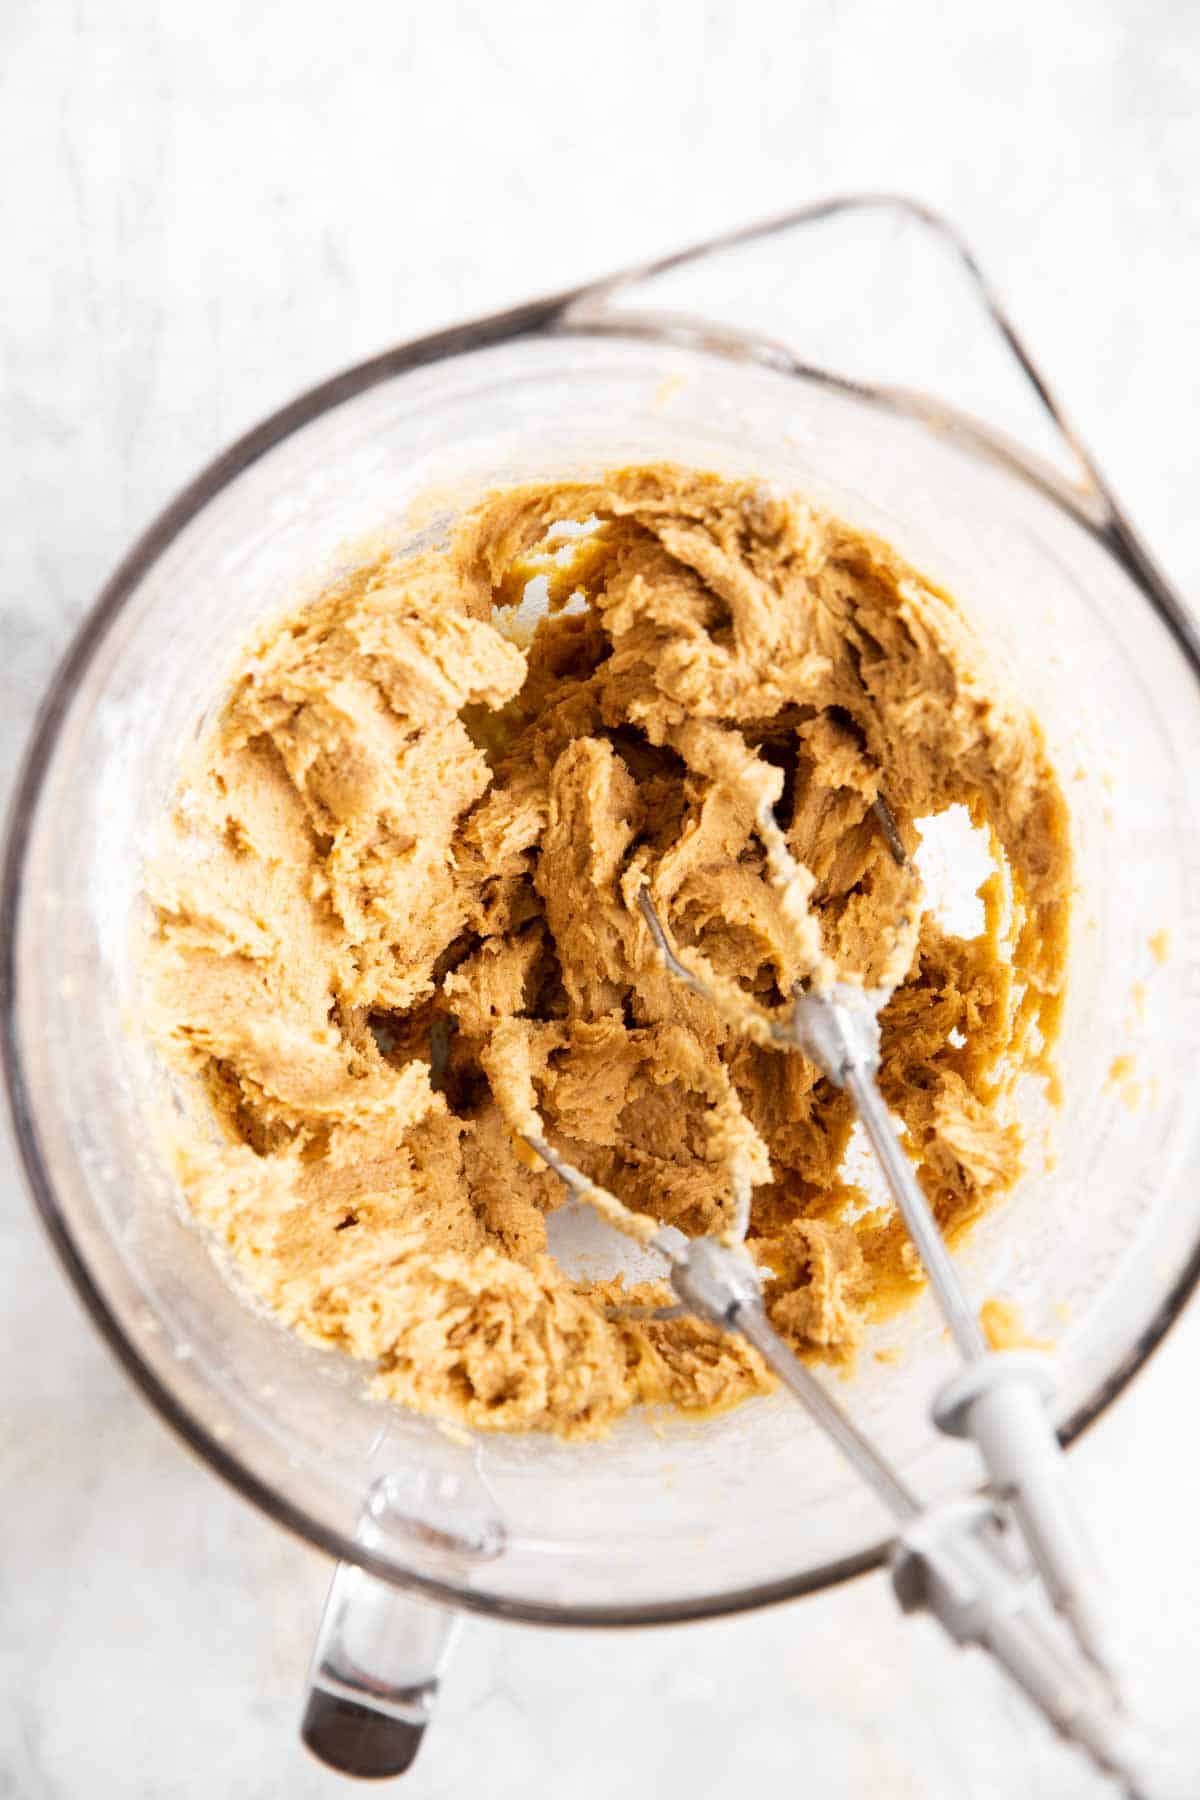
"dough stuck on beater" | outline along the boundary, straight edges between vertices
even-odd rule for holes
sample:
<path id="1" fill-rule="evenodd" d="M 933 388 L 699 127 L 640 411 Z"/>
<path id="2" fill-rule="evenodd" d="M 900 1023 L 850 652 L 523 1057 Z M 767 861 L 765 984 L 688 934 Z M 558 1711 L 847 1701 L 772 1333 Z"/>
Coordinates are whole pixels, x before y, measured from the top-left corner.
<path id="1" fill-rule="evenodd" d="M 184 1193 L 256 1295 L 300 1334 L 369 1362 L 381 1395 L 470 1427 L 596 1437 L 638 1402 L 714 1412 L 772 1385 L 750 1345 L 691 1318 L 649 1318 L 666 1286 L 572 1280 L 547 1251 L 546 1220 L 564 1189 L 517 1135 L 536 1120 L 558 1153 L 635 1213 L 694 1235 L 728 1228 L 732 1169 L 753 1192 L 747 1248 L 767 1273 L 770 1318 L 800 1353 L 848 1363 L 867 1323 L 910 1299 L 919 1284 L 902 1225 L 845 1175 L 850 1104 L 807 1060 L 752 1042 L 663 968 L 636 898 L 644 882 L 681 955 L 719 992 L 771 1011 L 799 984 L 846 978 L 896 989 L 883 1013 L 882 1088 L 943 1229 L 953 1241 L 1021 1171 L 1014 1082 L 1048 1069 L 1061 1006 L 1070 883 L 1067 812 L 1036 721 L 995 674 L 956 605 L 877 540 L 754 483 L 661 464 L 489 494 L 439 547 L 370 560 L 253 642 L 219 721 L 186 771 L 145 880 L 155 919 L 143 985 L 145 1024 L 196 1099 L 175 1151 Z M 923 910 L 913 855 L 918 821 L 958 803 L 988 832 L 996 860 L 979 937 L 950 936 Z M 550 608 L 522 649 L 502 629 L 535 577 L 545 582 Z"/>

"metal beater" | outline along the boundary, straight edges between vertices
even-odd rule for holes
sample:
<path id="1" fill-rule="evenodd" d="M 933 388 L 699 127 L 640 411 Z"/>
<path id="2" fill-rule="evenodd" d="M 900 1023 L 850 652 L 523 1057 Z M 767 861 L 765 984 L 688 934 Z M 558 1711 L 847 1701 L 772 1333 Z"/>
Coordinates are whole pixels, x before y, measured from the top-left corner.
<path id="1" fill-rule="evenodd" d="M 1151 1751 L 1123 1710 L 1101 1602 L 1099 1578 L 1066 1491 L 1065 1462 L 1047 1406 L 1055 1387 L 1050 1365 L 1036 1353 L 990 1350 L 879 1089 L 880 1011 L 892 992 L 833 978 L 794 993 L 788 1009 L 774 1014 L 739 997 L 737 1009 L 674 948 L 645 883 L 635 901 L 667 972 L 759 1041 L 809 1058 L 828 1079 L 849 1093 L 961 1358 L 962 1367 L 935 1394 L 930 1411 L 938 1430 L 975 1441 L 989 1476 L 988 1492 L 926 1506 L 768 1322 L 760 1275 L 744 1246 L 750 1207 L 750 1183 L 733 1170 L 731 1220 L 722 1235 L 689 1239 L 599 1187 L 551 1147 L 535 1114 L 522 1121 L 522 1137 L 576 1198 L 592 1205 L 606 1221 L 661 1254 L 679 1305 L 650 1311 L 660 1318 L 684 1311 L 746 1338 L 884 1504 L 898 1528 L 890 1568 L 900 1606 L 930 1612 L 958 1644 L 977 1644 L 989 1651 L 1053 1725 L 1139 1800 L 1152 1800 Z M 755 819 L 771 883 L 781 889 L 799 873 L 769 804 L 762 803 Z M 902 862 L 906 853 L 883 797 L 874 806 L 893 857 Z"/>

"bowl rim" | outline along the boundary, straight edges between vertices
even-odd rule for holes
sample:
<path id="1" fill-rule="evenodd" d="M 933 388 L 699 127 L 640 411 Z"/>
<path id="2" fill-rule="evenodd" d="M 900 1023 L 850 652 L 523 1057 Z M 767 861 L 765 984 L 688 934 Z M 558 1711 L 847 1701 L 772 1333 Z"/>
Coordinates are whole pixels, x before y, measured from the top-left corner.
<path id="1" fill-rule="evenodd" d="M 292 434 L 358 394 L 423 366 L 526 339 L 603 336 L 676 344 L 721 358 L 745 358 L 747 341 L 707 335 L 694 321 L 571 317 L 571 310 L 597 290 L 595 283 L 540 298 L 394 346 L 312 386 L 258 423 L 211 460 L 163 509 L 125 555 L 78 626 L 37 709 L 13 790 L 0 858 L 0 1048 L 10 1119 L 25 1179 L 47 1235 L 84 1308 L 131 1380 L 158 1415 L 208 1467 L 277 1524 L 312 1546 L 398 1587 L 478 1614 L 543 1625 L 607 1627 L 678 1623 L 753 1610 L 822 1590 L 885 1565 L 893 1540 L 883 1537 L 856 1553 L 792 1575 L 689 1598 L 613 1605 L 553 1603 L 523 1599 L 405 1569 L 313 1517 L 232 1454 L 156 1373 L 129 1338 L 58 1207 L 23 1069 L 18 1038 L 17 937 L 23 902 L 26 853 L 44 782 L 77 682 L 129 598 L 182 530 L 229 484 Z M 790 357 L 783 371 L 907 417 L 979 457 L 998 462 L 1058 505 L 1118 562 L 1168 629 L 1200 688 L 1200 656 L 1195 629 L 1175 594 L 1147 575 L 1112 528 L 1112 520 L 1049 464 L 969 414 L 921 393 L 863 383 Z M 1136 1344 L 1062 1427 L 1059 1438 L 1069 1447 L 1101 1416 L 1145 1366 L 1200 1282 L 1200 1237 Z M 780 371 L 777 345 L 758 359 Z"/>

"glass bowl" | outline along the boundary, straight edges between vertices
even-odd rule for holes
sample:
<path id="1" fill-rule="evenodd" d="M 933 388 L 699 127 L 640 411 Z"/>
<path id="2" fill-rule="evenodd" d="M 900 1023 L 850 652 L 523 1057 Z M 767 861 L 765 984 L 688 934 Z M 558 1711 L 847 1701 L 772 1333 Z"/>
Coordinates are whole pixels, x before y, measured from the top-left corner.
<path id="1" fill-rule="evenodd" d="M 134 974 L 142 859 L 187 747 L 213 715 L 246 637 L 367 539 L 439 532 L 465 501 L 493 484 L 663 458 L 771 479 L 880 534 L 960 599 L 1038 710 L 1071 801 L 1078 878 L 1054 1166 L 1032 1169 L 957 1253 L 972 1291 L 1013 1300 L 1033 1333 L 1058 1340 L 1061 1431 L 1072 1439 L 1129 1381 L 1195 1284 L 1200 1247 L 1200 1114 L 1190 1101 L 1199 1031 L 1200 705 L 1195 651 L 1105 519 L 1058 477 L 957 415 L 687 327 L 589 307 L 565 295 L 391 352 L 309 393 L 233 446 L 172 504 L 120 567 L 73 643 L 42 709 L 17 793 L 4 864 L 4 1056 L 16 1134 L 35 1200 L 70 1277 L 144 1395 L 208 1463 L 283 1526 L 379 1578 L 457 1606 L 545 1623 L 636 1624 L 725 1613 L 812 1590 L 879 1563 L 888 1542 L 882 1514 L 786 1396 L 763 1398 L 703 1424 L 634 1414 L 602 1445 L 488 1435 L 471 1442 L 367 1395 L 362 1367 L 302 1343 L 239 1294 L 182 1207 L 156 1122 L 173 1102 L 170 1083 L 136 1029 Z M 971 1478 L 965 1450 L 930 1429 L 927 1403 L 952 1356 L 929 1302 L 876 1330 L 842 1399 L 927 1496 Z"/>

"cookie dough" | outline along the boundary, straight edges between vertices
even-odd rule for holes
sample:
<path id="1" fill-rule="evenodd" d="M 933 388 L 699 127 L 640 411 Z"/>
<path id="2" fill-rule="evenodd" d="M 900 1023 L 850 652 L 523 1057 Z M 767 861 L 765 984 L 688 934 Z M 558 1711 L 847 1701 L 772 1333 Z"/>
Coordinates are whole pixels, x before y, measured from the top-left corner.
<path id="1" fill-rule="evenodd" d="M 1026 1327 L 1022 1313 L 1015 1304 L 1001 1297 L 996 1296 L 986 1299 L 979 1310 L 979 1322 L 990 1349 L 998 1351 L 1017 1350 L 1029 1350 L 1041 1352 L 1052 1352 L 1056 1346 L 1052 1340 L 1033 1336 Z"/>
<path id="2" fill-rule="evenodd" d="M 953 1240 L 1018 1176 L 1022 1146 L 1010 1099 L 1018 1076 L 1047 1069 L 1061 1002 L 1070 879 L 1066 809 L 1036 722 L 992 671 L 955 603 L 875 539 L 761 485 L 665 465 L 491 493 L 436 547 L 370 558 L 260 637 L 247 654 L 219 721 L 185 775 L 146 881 L 155 921 L 145 980 L 146 1025 L 198 1100 L 176 1151 L 183 1191 L 255 1293 L 298 1333 L 368 1362 L 381 1395 L 473 1427 L 596 1437 L 639 1401 L 713 1411 L 772 1384 L 750 1347 L 697 1322 L 624 1317 L 663 1289 L 571 1280 L 547 1251 L 546 1219 L 564 1190 L 512 1130 L 531 1102 L 560 1152 L 632 1207 L 690 1233 L 721 1230 L 729 1217 L 731 1142 L 753 1187 L 749 1247 L 765 1272 L 771 1320 L 802 1354 L 849 1360 L 867 1322 L 912 1297 L 920 1281 L 900 1220 L 862 1191 L 844 1165 L 853 1122 L 846 1098 L 804 1060 L 757 1044 L 664 972 L 631 896 L 645 879 L 677 944 L 725 986 L 769 1007 L 824 971 L 896 987 L 883 1016 L 883 1089 L 942 1226 Z M 995 860 L 978 937 L 949 936 L 923 907 L 913 860 L 919 821 L 959 802 L 988 834 Z M 767 799 L 801 874 L 787 888 L 769 882 L 755 797 Z M 897 858 L 874 803 L 882 794 L 906 854 Z M 539 591 L 547 608 L 531 635 L 522 622 Z"/>

